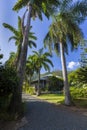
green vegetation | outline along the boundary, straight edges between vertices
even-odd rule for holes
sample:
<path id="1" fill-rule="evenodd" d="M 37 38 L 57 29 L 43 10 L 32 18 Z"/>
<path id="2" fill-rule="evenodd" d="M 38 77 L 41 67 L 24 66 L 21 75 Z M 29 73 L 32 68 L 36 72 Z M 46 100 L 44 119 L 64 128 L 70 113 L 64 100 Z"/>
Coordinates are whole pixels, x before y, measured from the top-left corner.
<path id="1" fill-rule="evenodd" d="M 15 108 L 14 100 L 18 99 L 17 98 L 17 89 L 19 81 L 17 75 L 16 70 L 14 68 L 10 67 L 8 67 L 0 66 L 0 111 L 1 115 L 0 113 L 0 118 L 4 117 L 2 118 L 6 117 L 6 118 L 10 117 L 11 113 L 13 115 L 14 112 L 16 107 Z M 10 116 L 9 114 L 10 111 Z M 7 117 L 6 116 L 7 114 Z"/>
<path id="2" fill-rule="evenodd" d="M 84 1 L 78 2 L 78 1 L 74 3 L 73 1 L 69 0 L 64 0 L 62 1 L 61 2 L 61 6 L 59 8 L 58 13 L 54 14 L 53 17 L 51 25 L 49 26 L 49 30 L 44 40 L 45 47 L 46 45 L 52 53 L 53 50 L 58 54 L 56 55 L 60 54 L 61 58 L 62 69 L 62 73 L 64 81 L 65 100 L 65 104 L 67 105 L 71 105 L 72 104 L 72 100 L 70 94 L 68 79 L 67 74 L 66 58 L 65 54 L 68 54 L 68 48 L 69 46 L 72 51 L 77 48 L 79 44 L 82 40 L 84 37 L 83 38 L 83 33 L 79 25 L 80 24 L 84 21 L 84 16 L 86 15 L 84 11 L 82 10 L 83 6 L 82 8 L 83 4 L 86 10 L 87 8 L 85 5 L 87 3 Z"/>
<path id="3" fill-rule="evenodd" d="M 70 88 L 71 92 L 72 98 L 76 99 L 79 98 L 87 98 L 87 87 L 82 87 L 80 88 L 76 87 L 72 87 Z"/>
<path id="4" fill-rule="evenodd" d="M 87 98 L 80 98 L 78 99 L 74 99 L 75 106 L 78 107 L 83 108 L 87 108 Z"/>
<path id="5" fill-rule="evenodd" d="M 60 104 L 64 104 L 64 95 L 62 94 L 43 94 L 41 95 L 37 98 L 42 99 L 48 102 L 58 104 L 59 105 Z M 73 101 L 76 107 L 85 108 L 87 108 L 87 98 L 79 97 L 81 98 L 74 98 Z"/>
<path id="6" fill-rule="evenodd" d="M 59 91 L 63 90 L 63 85 L 64 87 L 63 83 L 63 79 L 62 78 L 58 78 L 54 76 L 50 76 L 49 78 L 48 76 L 48 85 L 47 90 L 50 91 Z"/>
<path id="7" fill-rule="evenodd" d="M 38 83 L 37 92 L 37 96 L 39 96 L 41 92 L 40 91 L 40 79 L 41 73 L 41 69 L 43 66 L 46 71 L 50 71 L 50 66 L 53 67 L 53 64 L 51 60 L 49 59 L 52 57 L 50 53 L 46 52 L 45 53 L 43 48 L 42 48 L 37 51 L 39 52 L 33 51 L 34 54 L 33 57 L 34 64 L 35 66 L 34 65 L 35 69 L 35 70 L 38 76 Z"/>
<path id="8" fill-rule="evenodd" d="M 62 94 L 43 94 L 38 97 L 41 99 L 43 99 L 47 101 L 52 103 L 56 103 L 60 104 L 62 102 L 63 104 L 64 100 L 64 95 Z"/>
<path id="9" fill-rule="evenodd" d="M 35 88 L 30 86 L 27 82 L 24 82 L 23 88 L 23 92 L 24 92 L 31 95 L 35 94 Z"/>
<path id="10" fill-rule="evenodd" d="M 68 76 L 70 86 L 83 87 L 84 85 L 87 86 L 84 84 L 87 84 L 87 67 L 81 67 L 83 68 L 78 68 L 78 69 L 70 73 Z"/>
<path id="11" fill-rule="evenodd" d="M 26 76 L 29 82 L 30 80 L 31 82 L 31 77 L 36 71 L 38 79 L 37 95 L 41 94 L 40 93 L 40 76 L 41 68 L 44 67 L 44 69 L 50 71 L 50 69 L 49 65 L 53 66 L 53 64 L 50 59 L 51 58 L 51 54 L 47 52 L 44 53 L 42 47 L 38 52 L 34 51 L 33 50 L 34 55 L 29 59 L 29 57 L 27 61 L 28 53 L 28 45 L 31 49 L 32 45 L 36 48 L 36 43 L 33 41 L 37 40 L 37 39 L 31 31 L 32 28 L 31 23 L 32 18 L 36 19 L 37 16 L 40 20 L 44 20 L 43 19 L 42 15 L 44 14 L 47 18 L 51 18 L 51 14 L 52 16 L 52 22 L 49 28 L 48 32 L 44 41 L 45 45 L 48 45 L 49 49 L 53 52 L 54 49 L 57 53 L 59 52 L 61 56 L 62 70 L 64 82 L 64 91 L 65 95 L 55 94 L 46 94 L 40 96 L 41 99 L 44 99 L 50 102 L 57 103 L 63 103 L 65 98 L 65 104 L 70 106 L 72 102 L 71 97 L 72 96 L 76 104 L 78 104 L 78 101 L 84 101 L 79 104 L 80 105 L 85 106 L 85 101 L 87 97 L 87 87 L 82 88 L 87 82 L 86 83 L 87 73 L 87 68 L 81 68 L 79 69 L 69 77 L 69 83 L 68 85 L 68 77 L 66 63 L 65 53 L 68 54 L 68 47 L 72 46 L 71 47 L 71 51 L 72 50 L 77 48 L 79 43 L 83 40 L 83 33 L 79 25 L 84 21 L 87 16 L 87 1 L 85 0 L 78 2 L 79 1 L 74 2 L 74 4 L 72 0 L 46 0 L 17 0 L 13 8 L 13 11 L 18 11 L 24 7 L 26 8 L 22 18 L 18 16 L 18 27 L 17 29 L 6 23 L 3 23 L 3 26 L 12 32 L 13 34 L 9 39 L 9 41 L 13 39 L 15 40 L 15 44 L 17 47 L 17 52 L 15 53 L 11 53 L 9 58 L 6 62 L 4 66 L 1 66 L 1 61 L 0 64 L 0 113 L 1 118 L 4 118 L 5 116 L 9 118 L 9 112 L 13 115 L 14 113 L 16 117 L 22 113 L 22 88 L 23 86 L 23 91 L 27 93 L 34 94 L 34 88 L 30 87 L 26 80 Z M 53 77 L 52 77 L 48 79 L 50 80 L 50 85 L 47 89 L 47 91 L 56 91 L 62 90 L 63 86 L 63 80 L 61 79 L 57 79 Z M 74 85 L 75 87 L 71 88 L 71 96 L 70 93 L 69 84 L 71 85 L 70 86 Z M 1 60 L 3 56 L 1 53 L 0 56 L 0 60 Z M 32 64 L 32 59 L 34 62 L 34 67 Z M 55 76 L 56 72 L 53 72 L 54 76 Z M 77 84 L 79 88 L 76 88 Z M 87 52 L 86 50 L 85 53 Z M 24 86 L 23 85 L 24 82 Z"/>

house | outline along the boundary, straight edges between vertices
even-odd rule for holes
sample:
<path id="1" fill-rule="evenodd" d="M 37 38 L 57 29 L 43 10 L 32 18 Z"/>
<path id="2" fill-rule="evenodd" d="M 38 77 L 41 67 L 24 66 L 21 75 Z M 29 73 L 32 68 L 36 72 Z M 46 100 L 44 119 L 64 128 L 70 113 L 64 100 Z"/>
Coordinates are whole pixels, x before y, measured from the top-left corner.
<path id="1" fill-rule="evenodd" d="M 40 81 L 40 87 L 42 88 L 46 87 L 47 83 L 48 85 L 50 81 L 49 82 L 49 77 L 52 77 L 54 75 L 52 74 L 48 74 L 44 76 L 41 76 Z M 38 84 L 38 79 L 34 80 L 31 82 L 31 84 L 32 86 L 36 88 L 37 88 Z M 54 76 L 57 78 L 62 78 L 59 76 Z"/>

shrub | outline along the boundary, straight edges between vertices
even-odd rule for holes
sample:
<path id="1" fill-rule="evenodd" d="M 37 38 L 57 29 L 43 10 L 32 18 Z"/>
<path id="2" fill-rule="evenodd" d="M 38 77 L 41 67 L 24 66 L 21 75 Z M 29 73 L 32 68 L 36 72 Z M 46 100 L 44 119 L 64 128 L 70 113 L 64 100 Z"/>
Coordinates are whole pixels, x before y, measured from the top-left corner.
<path id="1" fill-rule="evenodd" d="M 23 89 L 24 92 L 32 95 L 35 94 L 35 88 L 31 86 L 26 82 L 24 82 Z"/>
<path id="2" fill-rule="evenodd" d="M 0 66 L 0 106 L 1 108 L 5 108 L 5 110 L 8 106 L 10 102 L 12 96 L 18 86 L 18 80 L 19 82 L 16 71 L 14 68 L 10 67 L 6 67 Z"/>
<path id="3" fill-rule="evenodd" d="M 63 79 L 55 77 L 56 76 L 51 76 L 53 77 L 49 77 L 48 80 L 48 91 L 61 91 L 63 88 Z"/>
<path id="4" fill-rule="evenodd" d="M 75 98 L 73 99 L 78 98 L 87 98 L 87 87 L 80 87 L 82 88 L 75 87 L 71 87 L 70 90 L 72 98 Z"/>
<path id="5" fill-rule="evenodd" d="M 85 84 L 87 84 L 87 67 L 82 67 L 84 68 L 79 68 L 76 70 L 72 72 L 68 75 L 68 78 L 70 86 L 74 86 L 81 87 Z"/>

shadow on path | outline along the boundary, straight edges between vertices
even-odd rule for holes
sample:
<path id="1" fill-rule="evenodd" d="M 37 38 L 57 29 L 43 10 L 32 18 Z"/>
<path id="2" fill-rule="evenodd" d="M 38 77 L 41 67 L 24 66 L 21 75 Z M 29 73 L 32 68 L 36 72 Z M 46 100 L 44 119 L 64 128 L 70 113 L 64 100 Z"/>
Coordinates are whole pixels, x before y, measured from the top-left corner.
<path id="1" fill-rule="evenodd" d="M 75 112 L 71 111 L 70 111 L 67 109 L 61 108 L 63 107 L 58 107 L 58 104 L 57 106 L 53 104 L 45 102 L 41 100 L 35 98 L 28 95 L 23 95 L 23 99 L 26 101 L 26 105 L 27 109 L 25 115 L 26 118 L 28 122 L 24 127 L 17 129 L 20 130 L 87 130 L 87 117 L 79 114 Z"/>

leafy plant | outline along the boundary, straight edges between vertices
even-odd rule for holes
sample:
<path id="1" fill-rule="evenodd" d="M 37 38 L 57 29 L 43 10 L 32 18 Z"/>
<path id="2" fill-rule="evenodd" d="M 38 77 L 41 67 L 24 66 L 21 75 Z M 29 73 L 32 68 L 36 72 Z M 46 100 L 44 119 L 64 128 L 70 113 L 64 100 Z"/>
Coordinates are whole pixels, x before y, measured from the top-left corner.
<path id="1" fill-rule="evenodd" d="M 87 87 L 77 88 L 79 87 L 71 87 L 70 90 L 71 94 L 73 98 L 73 99 L 86 98 L 87 98 Z"/>
<path id="2" fill-rule="evenodd" d="M 27 82 L 24 82 L 23 89 L 24 92 L 32 95 L 35 94 L 35 88 L 30 86 Z"/>
<path id="3" fill-rule="evenodd" d="M 10 67 L 8 67 L 0 66 L 0 108 L 7 110 L 8 107 L 10 103 L 12 97 L 16 91 L 16 90 L 18 86 L 19 81 L 17 75 L 17 74 L 14 68 Z"/>
<path id="4" fill-rule="evenodd" d="M 63 88 L 63 79 L 55 77 L 56 76 L 51 76 L 53 77 L 49 77 L 48 80 L 48 85 L 49 83 L 48 87 L 48 91 L 61 91 Z"/>

